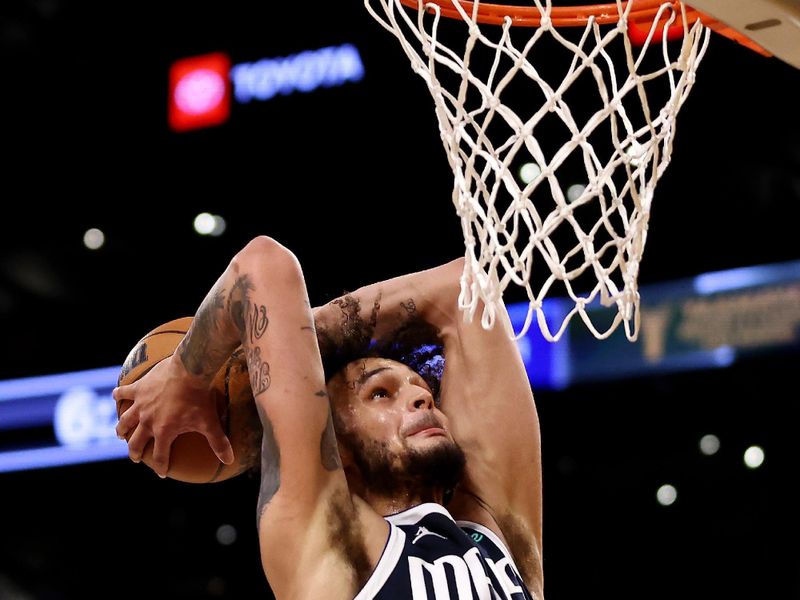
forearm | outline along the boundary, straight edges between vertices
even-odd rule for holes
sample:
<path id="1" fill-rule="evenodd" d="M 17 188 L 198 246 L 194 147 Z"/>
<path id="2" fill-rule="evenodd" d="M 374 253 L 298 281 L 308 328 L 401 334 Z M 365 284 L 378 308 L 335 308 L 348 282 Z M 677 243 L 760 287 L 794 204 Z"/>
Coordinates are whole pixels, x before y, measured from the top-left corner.
<path id="1" fill-rule="evenodd" d="M 409 364 L 419 358 L 412 355 L 421 349 L 446 346 L 451 337 L 458 314 L 457 299 L 460 288 L 459 281 L 463 268 L 463 261 L 456 260 L 435 268 L 397 277 L 363 287 L 313 310 L 319 348 L 327 378 L 331 377 L 352 361 L 369 356 L 381 356 Z"/>
<path id="2" fill-rule="evenodd" d="M 253 277 L 241 259 L 241 252 L 231 262 L 204 299 L 196 313 L 191 326 L 184 339 L 179 346 L 176 353 L 187 372 L 199 380 L 210 383 L 216 374 L 235 349 L 244 342 L 244 335 L 250 336 L 254 342 L 262 337 L 268 322 L 265 306 L 252 303 L 249 296 L 253 288 Z"/>
<path id="3" fill-rule="evenodd" d="M 316 326 L 334 335 L 346 336 L 360 333 L 356 330 L 359 323 L 362 329 L 361 333 L 378 340 L 393 334 L 410 319 L 418 318 L 440 328 L 452 318 L 455 312 L 463 261 L 459 259 L 434 268 L 401 276 L 364 286 L 313 310 Z"/>

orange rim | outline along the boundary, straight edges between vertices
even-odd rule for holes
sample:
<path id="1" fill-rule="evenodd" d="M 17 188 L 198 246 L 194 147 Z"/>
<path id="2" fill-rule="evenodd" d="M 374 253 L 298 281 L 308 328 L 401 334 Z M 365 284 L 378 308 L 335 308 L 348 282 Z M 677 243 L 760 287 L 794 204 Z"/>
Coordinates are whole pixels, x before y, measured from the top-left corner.
<path id="1" fill-rule="evenodd" d="M 619 11 L 616 3 L 575 6 L 552 7 L 551 20 L 554 26 L 559 27 L 585 26 L 590 18 L 594 17 L 600 25 L 619 22 Z M 478 23 L 500 24 L 509 16 L 514 26 L 539 26 L 541 21 L 541 12 L 534 6 L 517 6 L 493 4 L 480 2 L 477 8 L 477 19 Z M 652 21 L 665 0 L 631 0 L 633 5 L 628 19 L 638 22 Z M 473 2 L 464 0 L 423 0 L 422 5 L 434 4 L 440 7 L 441 15 L 459 20 L 461 16 L 453 5 L 457 1 L 468 15 L 473 13 Z M 417 10 L 419 6 L 418 0 L 400 0 L 402 4 Z M 680 2 L 674 0 L 671 4 L 677 8 Z M 623 10 L 627 7 L 628 2 L 622 2 Z"/>
<path id="2" fill-rule="evenodd" d="M 592 16 L 598 24 L 613 24 L 619 22 L 620 16 L 617 3 L 610 3 L 573 6 L 553 6 L 550 15 L 553 27 L 584 27 Z M 481 24 L 500 25 L 509 17 L 513 26 L 539 27 L 541 23 L 541 13 L 536 6 L 517 6 L 493 4 L 480 2 L 477 8 L 476 21 Z M 634 44 L 641 45 L 645 43 L 652 23 L 665 0 L 628 0 L 634 4 L 630 8 L 628 34 Z M 705 26 L 765 56 L 772 56 L 769 52 L 744 35 L 713 18 L 686 5 L 686 17 L 689 23 L 695 22 L 699 19 Z M 472 15 L 474 8 L 473 2 L 466 0 L 421 0 L 421 6 L 437 5 L 441 15 L 452 19 L 461 20 L 461 13 L 454 7 L 457 1 L 467 14 Z M 679 0 L 672 0 L 670 3 L 678 16 L 677 21 L 668 28 L 667 36 L 670 40 L 680 38 L 683 34 L 683 23 Z M 420 6 L 420 0 L 399 0 L 404 5 L 417 11 Z M 653 39 L 660 40 L 663 33 L 663 25 L 654 32 Z M 622 2 L 623 11 L 627 8 L 628 2 Z"/>

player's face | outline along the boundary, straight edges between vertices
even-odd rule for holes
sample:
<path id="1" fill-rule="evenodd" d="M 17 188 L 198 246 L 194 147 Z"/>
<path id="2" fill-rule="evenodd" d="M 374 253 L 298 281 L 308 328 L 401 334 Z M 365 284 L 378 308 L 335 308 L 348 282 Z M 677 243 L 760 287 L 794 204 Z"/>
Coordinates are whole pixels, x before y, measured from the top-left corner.
<path id="1" fill-rule="evenodd" d="M 332 380 L 330 388 L 337 417 L 337 435 L 344 446 L 354 454 L 354 459 L 366 477 L 369 471 L 382 476 L 402 477 L 420 470 L 433 473 L 441 466 L 442 470 L 453 470 L 463 466 L 463 454 L 450 433 L 446 416 L 436 407 L 430 388 L 422 377 L 406 365 L 389 359 L 369 358 L 351 362 L 343 373 Z"/>
<path id="2" fill-rule="evenodd" d="M 430 388 L 422 377 L 406 365 L 389 359 L 369 358 L 352 362 L 346 369 L 344 383 L 340 380 L 337 396 L 340 420 L 344 422 L 348 430 L 356 430 L 370 439 L 385 443 L 390 450 L 398 452 L 408 448 L 424 448 L 447 440 L 452 441 L 445 416 L 436 406 Z M 341 395 L 345 395 L 344 402 L 338 399 Z"/>

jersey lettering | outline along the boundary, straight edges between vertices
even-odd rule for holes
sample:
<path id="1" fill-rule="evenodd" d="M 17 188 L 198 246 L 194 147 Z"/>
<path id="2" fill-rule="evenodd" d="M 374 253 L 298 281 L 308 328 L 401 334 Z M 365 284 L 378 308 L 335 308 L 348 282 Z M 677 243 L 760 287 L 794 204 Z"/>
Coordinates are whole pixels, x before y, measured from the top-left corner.
<path id="1" fill-rule="evenodd" d="M 385 518 L 390 523 L 390 535 L 384 552 L 372 575 L 355 600 L 535 600 L 524 584 L 512 557 L 496 534 L 482 525 L 471 521 L 456 521 L 443 506 L 435 503 L 423 503 Z"/>
<path id="2" fill-rule="evenodd" d="M 507 597 L 511 598 L 513 594 L 523 594 L 522 588 L 514 583 L 507 570 L 512 564 L 509 558 L 506 557 L 496 562 L 487 558 L 486 561 L 490 566 L 500 584 L 503 588 Z"/>
<path id="3" fill-rule="evenodd" d="M 410 579 L 412 591 L 412 600 L 492 600 L 500 597 L 494 590 L 482 566 L 478 548 L 472 548 L 462 556 L 450 555 L 443 556 L 430 563 L 420 558 L 412 556 L 408 557 Z M 455 582 L 456 590 L 451 590 L 448 582 L 446 565 L 450 567 Z M 433 585 L 433 598 L 429 596 L 426 584 L 425 571 L 430 575 Z M 472 585 L 477 592 L 477 597 L 473 594 Z"/>

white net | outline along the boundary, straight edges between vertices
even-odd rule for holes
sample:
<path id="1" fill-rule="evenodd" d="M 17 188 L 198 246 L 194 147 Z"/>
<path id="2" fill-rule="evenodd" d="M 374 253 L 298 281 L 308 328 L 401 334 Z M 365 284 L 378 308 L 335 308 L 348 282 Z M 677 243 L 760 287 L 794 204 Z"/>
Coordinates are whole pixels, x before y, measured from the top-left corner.
<path id="1" fill-rule="evenodd" d="M 507 16 L 501 26 L 478 23 L 479 1 L 472 4 L 449 0 L 461 19 L 443 18 L 441 6 L 420 1 L 416 10 L 404 7 L 400 0 L 364 0 L 370 13 L 400 40 L 414 71 L 425 80 L 434 100 L 442 140 L 455 177 L 452 199 L 462 223 L 466 258 L 459 304 L 470 320 L 483 302 L 481 321 L 485 328 L 492 328 L 506 289 L 512 283 L 526 291 L 529 307 L 522 331 L 508 333 L 519 338 L 527 332 L 535 316 L 545 339 L 559 340 L 573 316 L 578 315 L 596 338 L 606 338 L 623 322 L 627 339 L 636 340 L 639 328 L 639 296 L 637 282 L 655 187 L 670 160 L 677 114 L 695 81 L 695 71 L 708 45 L 709 31 L 699 21 L 689 25 L 682 3 L 665 2 L 649 25 L 648 43 L 636 48 L 626 33 L 631 3 L 616 2 L 620 18 L 617 24 L 601 25 L 592 16 L 584 27 L 568 31 L 552 26 L 550 1 L 533 0 L 542 15 L 540 27 L 514 27 Z M 574 305 L 557 323 L 546 321 L 543 306 L 546 297 L 569 297 Z M 667 42 L 667 27 L 659 28 L 657 23 L 684 23 L 681 42 Z M 594 310 L 598 307 L 616 307 L 616 311 Z"/>

